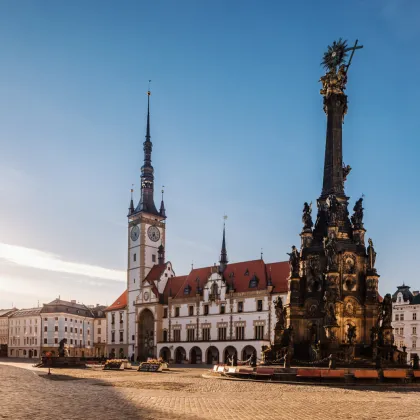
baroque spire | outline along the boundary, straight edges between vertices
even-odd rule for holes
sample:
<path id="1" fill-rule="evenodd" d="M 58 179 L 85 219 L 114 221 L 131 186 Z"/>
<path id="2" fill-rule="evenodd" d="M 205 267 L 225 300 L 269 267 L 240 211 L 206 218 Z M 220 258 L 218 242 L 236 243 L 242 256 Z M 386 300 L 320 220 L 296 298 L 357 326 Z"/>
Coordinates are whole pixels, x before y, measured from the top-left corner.
<path id="1" fill-rule="evenodd" d="M 150 131 L 150 97 L 151 93 L 149 89 L 147 93 L 148 97 L 147 112 L 147 123 L 145 140 L 143 144 L 144 158 L 144 162 L 141 168 L 141 196 L 140 201 L 134 212 L 143 212 L 156 215 L 160 215 L 155 205 L 153 196 L 154 190 L 154 170 L 151 162 L 152 146 Z"/>

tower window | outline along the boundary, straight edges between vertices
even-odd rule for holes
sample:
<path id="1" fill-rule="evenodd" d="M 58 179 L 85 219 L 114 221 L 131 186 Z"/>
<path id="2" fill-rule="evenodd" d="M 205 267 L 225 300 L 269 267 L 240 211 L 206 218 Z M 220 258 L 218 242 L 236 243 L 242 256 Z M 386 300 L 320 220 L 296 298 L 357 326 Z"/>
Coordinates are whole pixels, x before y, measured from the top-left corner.
<path id="1" fill-rule="evenodd" d="M 156 255 L 154 254 L 152 254 L 152 262 L 156 262 Z"/>
<path id="2" fill-rule="evenodd" d="M 238 302 L 238 311 L 239 313 L 243 312 L 243 302 Z"/>
<path id="3" fill-rule="evenodd" d="M 136 261 L 136 253 L 134 253 L 133 256 L 133 261 Z"/>
<path id="4" fill-rule="evenodd" d="M 262 300 L 258 300 L 257 303 L 257 311 L 262 311 L 263 309 L 263 302 Z"/>
<path id="5" fill-rule="evenodd" d="M 193 316 L 194 314 L 194 306 L 189 306 L 189 316 Z"/>

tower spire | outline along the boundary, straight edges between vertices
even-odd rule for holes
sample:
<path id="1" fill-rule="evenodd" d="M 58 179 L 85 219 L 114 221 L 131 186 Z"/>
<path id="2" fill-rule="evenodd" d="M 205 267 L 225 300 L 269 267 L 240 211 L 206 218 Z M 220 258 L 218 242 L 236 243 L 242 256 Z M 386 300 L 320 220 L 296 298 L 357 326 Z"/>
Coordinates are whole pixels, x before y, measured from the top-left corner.
<path id="1" fill-rule="evenodd" d="M 227 218 L 226 214 L 224 217 L 223 234 L 221 251 L 220 260 L 220 270 L 222 273 L 225 269 L 228 263 L 227 251 L 226 249 L 225 230 L 225 222 Z"/>
<path id="2" fill-rule="evenodd" d="M 129 214 L 130 216 L 133 212 L 134 214 L 134 209 L 133 194 L 133 190 L 134 192 L 133 187 L 135 185 L 132 185 L 132 187 L 130 191 L 131 191 L 131 196 L 129 208 Z"/>
<path id="3" fill-rule="evenodd" d="M 134 212 L 143 212 L 156 215 L 160 215 L 155 206 L 153 197 L 154 189 L 154 170 L 151 162 L 152 146 L 150 131 L 150 98 L 151 94 L 150 89 L 150 79 L 149 82 L 149 89 L 147 93 L 148 98 L 147 111 L 147 123 L 145 140 L 143 144 L 144 158 L 144 162 L 141 171 L 141 196 L 140 201 Z"/>
<path id="4" fill-rule="evenodd" d="M 164 204 L 164 186 L 162 186 L 161 194 L 162 194 L 160 209 L 160 211 L 159 212 L 161 216 L 166 218 L 166 212 Z"/>

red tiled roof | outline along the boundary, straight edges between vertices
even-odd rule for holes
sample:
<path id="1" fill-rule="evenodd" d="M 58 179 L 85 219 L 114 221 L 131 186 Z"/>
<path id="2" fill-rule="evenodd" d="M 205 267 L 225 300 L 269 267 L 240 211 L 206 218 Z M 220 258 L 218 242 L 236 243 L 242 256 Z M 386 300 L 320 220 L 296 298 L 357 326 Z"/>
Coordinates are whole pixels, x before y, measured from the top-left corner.
<path id="1" fill-rule="evenodd" d="M 288 291 L 289 262 L 278 262 L 269 264 L 265 264 L 263 260 L 259 259 L 250 261 L 228 264 L 223 274 L 224 279 L 229 287 L 233 285 L 235 292 L 239 293 L 266 289 L 270 278 L 274 287 L 273 292 L 278 293 L 284 293 Z M 177 293 L 172 287 L 172 295 L 175 298 L 182 298 L 187 296 L 184 293 L 185 288 L 189 287 L 191 291 L 190 296 L 194 296 L 197 286 L 203 289 L 214 267 L 197 268 L 192 270 L 187 276 L 182 276 L 185 280 L 182 286 L 178 287 Z M 250 280 L 256 280 L 257 286 L 250 288 Z"/>
<path id="2" fill-rule="evenodd" d="M 167 264 L 164 264 L 160 265 L 154 265 L 148 274 L 143 281 L 143 283 L 147 281 L 152 287 L 152 291 L 156 297 L 159 297 L 159 292 L 156 286 L 155 281 L 155 280 L 159 280 L 160 278 L 167 266 Z"/>
<path id="3" fill-rule="evenodd" d="M 288 261 L 284 261 L 282 262 L 278 262 L 267 264 L 266 265 L 267 276 L 270 278 L 271 276 L 272 285 L 274 286 L 273 293 L 284 293 L 288 292 L 288 279 L 290 272 L 290 267 Z"/>
<path id="4" fill-rule="evenodd" d="M 148 281 L 152 284 L 154 281 L 159 279 L 166 268 L 167 264 L 163 264 L 161 265 L 155 264 L 151 269 L 143 281 L 143 282 Z"/>
<path id="5" fill-rule="evenodd" d="M 184 283 L 187 277 L 188 276 L 177 276 L 179 277 L 175 277 L 169 278 L 166 284 L 165 288 L 163 292 L 163 303 L 168 303 L 169 291 L 171 291 L 173 297 L 177 294 L 179 290 Z"/>
<path id="6" fill-rule="evenodd" d="M 113 310 L 124 309 L 127 305 L 128 296 L 128 292 L 126 289 L 119 298 L 111 305 L 105 309 L 105 311 L 109 311 Z"/>

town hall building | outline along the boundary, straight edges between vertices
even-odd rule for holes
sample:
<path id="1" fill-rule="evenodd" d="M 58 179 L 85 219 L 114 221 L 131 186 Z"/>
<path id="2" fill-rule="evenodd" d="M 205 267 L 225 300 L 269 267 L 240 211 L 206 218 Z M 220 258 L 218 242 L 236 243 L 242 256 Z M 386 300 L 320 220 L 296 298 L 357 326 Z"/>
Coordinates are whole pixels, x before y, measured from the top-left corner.
<path id="1" fill-rule="evenodd" d="M 289 262 L 266 263 L 262 259 L 229 264 L 226 245 L 225 226 L 223 232 L 219 264 L 201 268 L 193 268 L 188 275 L 176 276 L 172 263 L 165 257 L 165 241 L 166 213 L 163 197 L 158 211 L 154 201 L 154 171 L 151 160 L 152 146 L 150 131 L 150 92 L 148 92 L 148 103 L 146 137 L 143 144 L 144 163 L 141 169 L 141 199 L 136 207 L 131 197 L 128 216 L 128 249 L 127 290 L 106 310 L 108 335 L 107 353 L 141 360 L 158 357 L 178 363 L 205 363 L 212 364 L 234 359 L 247 360 L 254 351 L 260 359 L 262 347 L 270 345 L 276 320 L 274 302 L 280 295 L 285 305 L 288 289 Z M 120 325 L 115 318 L 122 321 Z"/>

